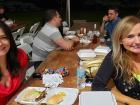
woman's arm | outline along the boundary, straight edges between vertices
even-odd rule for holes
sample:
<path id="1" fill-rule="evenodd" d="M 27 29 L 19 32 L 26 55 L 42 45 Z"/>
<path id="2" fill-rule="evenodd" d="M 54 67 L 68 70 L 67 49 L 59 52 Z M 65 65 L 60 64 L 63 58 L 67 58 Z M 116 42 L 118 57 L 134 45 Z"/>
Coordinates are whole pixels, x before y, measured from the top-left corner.
<path id="1" fill-rule="evenodd" d="M 111 91 L 112 91 L 112 92 L 115 96 L 116 100 L 122 103 L 125 103 L 129 105 L 140 105 L 140 100 L 137 100 L 133 98 L 127 96 L 123 94 L 115 87 L 113 87 Z"/>

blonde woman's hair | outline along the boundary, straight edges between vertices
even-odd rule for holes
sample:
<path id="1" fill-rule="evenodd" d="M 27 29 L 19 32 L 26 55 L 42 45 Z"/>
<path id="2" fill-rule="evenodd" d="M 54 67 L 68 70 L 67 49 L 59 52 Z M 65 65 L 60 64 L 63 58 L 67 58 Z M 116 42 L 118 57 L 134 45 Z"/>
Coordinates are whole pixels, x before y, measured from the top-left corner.
<path id="1" fill-rule="evenodd" d="M 113 47 L 113 52 L 112 56 L 113 58 L 113 62 L 116 68 L 117 72 L 117 73 L 116 77 L 121 76 L 119 77 L 123 76 L 123 80 L 128 82 L 129 84 L 133 84 L 133 80 L 134 80 L 132 72 L 134 70 L 134 66 L 132 62 L 131 63 L 130 53 L 123 47 L 122 42 L 122 38 L 127 36 L 132 29 L 136 24 L 140 23 L 140 19 L 134 16 L 128 16 L 124 18 L 118 23 L 118 24 L 114 30 L 113 35 L 112 41 Z M 122 71 L 121 72 L 121 75 L 118 75 L 118 70 Z"/>

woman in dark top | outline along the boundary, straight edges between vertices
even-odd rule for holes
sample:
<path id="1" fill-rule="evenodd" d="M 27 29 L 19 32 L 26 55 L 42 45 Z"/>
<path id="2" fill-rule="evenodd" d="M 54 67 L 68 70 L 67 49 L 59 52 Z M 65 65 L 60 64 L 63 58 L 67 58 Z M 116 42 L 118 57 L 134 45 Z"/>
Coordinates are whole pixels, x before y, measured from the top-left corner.
<path id="1" fill-rule="evenodd" d="M 111 78 L 113 79 L 116 87 L 112 88 L 111 90 L 119 102 L 124 103 L 131 105 L 140 105 L 140 19 L 136 17 L 132 16 L 127 16 L 119 22 L 114 31 L 112 40 L 113 44 L 113 49 L 105 58 L 98 71 L 96 76 L 93 81 L 92 88 L 92 90 L 102 91 L 103 90 L 110 90 L 106 88 L 106 86 L 108 82 Z"/>

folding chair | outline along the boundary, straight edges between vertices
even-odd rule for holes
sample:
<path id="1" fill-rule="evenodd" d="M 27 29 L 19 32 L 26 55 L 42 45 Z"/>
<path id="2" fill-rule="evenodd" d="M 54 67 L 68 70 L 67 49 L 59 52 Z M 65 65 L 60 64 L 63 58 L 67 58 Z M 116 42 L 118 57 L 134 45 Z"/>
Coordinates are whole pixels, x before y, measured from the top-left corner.
<path id="1" fill-rule="evenodd" d="M 33 41 L 33 37 L 29 36 L 25 36 L 21 38 L 20 39 L 20 44 L 22 44 L 26 43 L 30 45 L 32 45 Z"/>
<path id="2" fill-rule="evenodd" d="M 31 67 L 27 69 L 25 77 L 25 80 L 28 80 L 35 71 L 35 70 L 34 66 L 31 66 Z"/>
<path id="3" fill-rule="evenodd" d="M 40 22 L 36 22 L 38 23 L 33 24 L 30 28 L 29 32 L 24 34 L 23 36 L 30 36 L 34 38 L 36 35 L 38 31 L 37 31 L 40 24 Z"/>
<path id="4" fill-rule="evenodd" d="M 18 48 L 20 48 L 24 50 L 29 57 L 30 61 L 32 57 L 31 58 L 32 48 L 29 44 L 25 43 L 18 46 Z"/>
<path id="5" fill-rule="evenodd" d="M 21 27 L 23 28 L 20 28 L 16 31 L 18 32 L 20 36 L 18 38 L 24 37 L 23 36 L 23 34 L 25 30 L 25 27 Z"/>
<path id="6" fill-rule="evenodd" d="M 40 22 L 38 22 L 33 25 L 31 27 L 29 31 L 29 33 L 31 33 L 35 34 L 40 24 Z"/>
<path id="7" fill-rule="evenodd" d="M 14 40 L 17 40 L 18 35 L 19 37 L 19 32 L 15 31 L 17 32 L 12 32 L 12 37 L 13 35 Z"/>

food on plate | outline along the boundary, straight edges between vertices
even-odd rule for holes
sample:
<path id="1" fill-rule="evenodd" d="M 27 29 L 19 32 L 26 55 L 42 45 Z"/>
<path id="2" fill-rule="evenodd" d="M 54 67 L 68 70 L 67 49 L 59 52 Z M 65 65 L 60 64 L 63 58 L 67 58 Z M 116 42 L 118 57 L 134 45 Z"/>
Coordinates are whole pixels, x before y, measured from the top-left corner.
<path id="1" fill-rule="evenodd" d="M 97 60 L 89 61 L 83 61 L 83 66 L 86 67 L 98 66 L 99 65 L 102 63 L 103 59 L 95 59 Z"/>
<path id="2" fill-rule="evenodd" d="M 94 77 L 96 74 L 99 68 L 99 66 L 97 67 L 86 68 L 86 75 L 89 77 Z"/>
<path id="3" fill-rule="evenodd" d="M 62 100 L 63 102 L 63 100 L 66 95 L 64 92 L 58 92 L 58 93 L 54 95 L 49 98 L 48 99 L 47 104 L 54 105 L 60 103 Z"/>
<path id="4" fill-rule="evenodd" d="M 26 101 L 35 101 L 36 98 L 39 97 L 42 92 L 40 91 L 38 91 L 34 89 L 30 89 L 28 90 L 21 96 L 21 100 Z"/>
<path id="5" fill-rule="evenodd" d="M 101 55 L 97 55 L 96 57 L 91 60 L 86 60 L 88 61 L 84 60 L 86 61 L 81 61 L 83 62 L 83 66 L 86 70 L 86 75 L 89 77 L 93 77 L 97 74 L 96 73 L 98 70 L 105 56 Z"/>
<path id="6" fill-rule="evenodd" d="M 36 98 L 35 97 L 35 101 L 39 101 L 44 98 L 46 97 L 46 91 L 47 87 L 44 91 L 42 91 L 40 95 Z"/>

